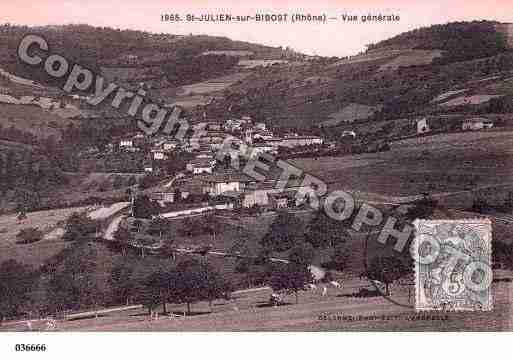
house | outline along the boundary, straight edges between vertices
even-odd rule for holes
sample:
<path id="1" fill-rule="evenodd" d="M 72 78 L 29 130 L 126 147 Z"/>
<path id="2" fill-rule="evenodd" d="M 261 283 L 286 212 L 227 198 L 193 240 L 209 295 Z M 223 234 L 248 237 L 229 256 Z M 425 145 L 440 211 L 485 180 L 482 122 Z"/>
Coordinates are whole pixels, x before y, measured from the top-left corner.
<path id="1" fill-rule="evenodd" d="M 290 148 L 302 146 L 317 145 L 322 145 L 323 143 L 323 139 L 317 136 L 291 136 L 289 137 L 285 137 L 281 139 L 280 147 L 281 146 Z"/>
<path id="2" fill-rule="evenodd" d="M 291 206 L 293 202 L 297 205 L 300 201 L 296 201 L 295 196 L 298 191 L 302 189 L 301 184 L 301 180 L 279 181 L 271 179 L 265 181 L 256 183 L 254 182 L 246 185 L 242 194 L 241 192 L 241 198 L 240 202 L 242 207 L 249 208 L 256 206 L 266 207 L 269 206 L 274 208 L 282 206 Z M 290 198 L 294 197 L 291 201 L 287 202 L 282 199 L 279 199 L 275 196 L 281 193 L 287 193 L 286 196 Z M 280 188 L 284 188 L 284 191 L 280 191 Z"/>
<path id="3" fill-rule="evenodd" d="M 209 195 L 214 196 L 218 196 L 230 192 L 242 192 L 245 188 L 248 183 L 255 181 L 244 175 L 236 173 L 227 172 L 209 176 L 203 179 L 203 187 L 202 192 Z"/>
<path id="4" fill-rule="evenodd" d="M 463 121 L 462 126 L 462 130 L 480 130 L 486 128 L 491 128 L 493 127 L 493 123 L 492 121 L 485 118 L 471 118 Z"/>
<path id="5" fill-rule="evenodd" d="M 275 137 L 276 138 L 269 139 L 264 142 L 264 144 L 272 147 L 275 149 L 276 149 L 281 146 L 282 140 L 281 138 Z"/>
<path id="6" fill-rule="evenodd" d="M 167 191 L 165 192 L 155 192 L 150 194 L 150 199 L 154 200 L 158 202 L 169 203 L 174 203 L 175 201 L 175 192 L 173 191 Z"/>
<path id="7" fill-rule="evenodd" d="M 255 131 L 252 137 L 253 137 L 253 140 L 259 140 L 257 139 L 265 140 L 269 140 L 274 138 L 273 134 L 269 131 L 261 130 L 257 131 Z"/>
<path id="8" fill-rule="evenodd" d="M 186 170 L 194 174 L 212 173 L 215 164 L 215 160 L 207 158 L 202 158 L 198 159 L 194 159 L 187 163 L 186 166 Z"/>
<path id="9" fill-rule="evenodd" d="M 296 206 L 299 204 L 296 198 L 296 191 L 292 191 L 288 190 L 289 191 L 278 192 L 269 194 L 269 201 L 271 208 L 275 210 L 292 207 Z"/>
<path id="10" fill-rule="evenodd" d="M 153 159 L 156 160 L 164 160 L 168 158 L 167 154 L 164 151 L 160 150 L 152 150 Z"/>
<path id="11" fill-rule="evenodd" d="M 264 123 L 256 123 L 254 127 L 256 129 L 262 131 L 266 131 L 266 124 Z"/>
<path id="12" fill-rule="evenodd" d="M 252 146 L 249 146 L 247 150 L 250 152 L 246 152 L 249 159 L 256 159 L 263 153 L 270 153 L 275 151 L 275 149 L 273 146 L 265 144 L 256 144 Z"/>
<path id="13" fill-rule="evenodd" d="M 356 134 L 355 131 L 353 131 L 345 130 L 344 132 L 343 130 L 341 137 L 352 137 L 353 139 L 356 138 Z"/>
<path id="14" fill-rule="evenodd" d="M 178 142 L 176 141 L 167 141 L 162 143 L 162 149 L 165 151 L 171 151 L 177 148 L 178 146 Z"/>
<path id="15" fill-rule="evenodd" d="M 211 151 L 199 151 L 195 156 L 195 158 L 200 159 L 213 159 L 214 157 Z"/>
<path id="16" fill-rule="evenodd" d="M 133 146 L 133 140 L 131 139 L 121 139 L 119 143 L 119 147 L 124 148 L 134 147 Z"/>
<path id="17" fill-rule="evenodd" d="M 417 129 L 417 134 L 422 134 L 430 132 L 430 128 L 428 123 L 427 118 L 423 118 L 416 121 Z"/>
<path id="18" fill-rule="evenodd" d="M 487 120 L 483 122 L 483 124 L 484 128 L 489 129 L 489 128 L 493 128 L 494 126 L 494 125 L 493 121 L 489 120 Z"/>
<path id="19" fill-rule="evenodd" d="M 220 131 L 222 129 L 222 125 L 220 123 L 216 122 L 208 121 L 206 124 L 207 129 L 211 131 Z"/>
<path id="20" fill-rule="evenodd" d="M 255 206 L 259 206 L 264 207 L 269 205 L 269 194 L 276 192 L 275 183 L 274 181 L 266 181 L 258 183 L 251 183 L 246 186 L 244 191 L 241 195 L 241 206 L 245 208 L 250 208 Z"/>

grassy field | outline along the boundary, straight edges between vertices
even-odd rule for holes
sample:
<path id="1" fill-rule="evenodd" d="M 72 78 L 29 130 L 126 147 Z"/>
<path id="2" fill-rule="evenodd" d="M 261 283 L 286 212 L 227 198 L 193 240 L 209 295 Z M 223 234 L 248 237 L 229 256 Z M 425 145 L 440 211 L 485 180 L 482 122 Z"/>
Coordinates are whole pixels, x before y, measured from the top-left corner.
<path id="1" fill-rule="evenodd" d="M 472 198 L 479 192 L 483 192 L 491 200 L 502 201 L 509 190 L 508 186 L 512 183 L 513 131 L 481 131 L 444 134 L 406 140 L 391 144 L 391 150 L 387 152 L 336 157 L 313 158 L 292 160 L 291 163 L 320 178 L 327 182 L 331 190 L 342 189 L 377 194 L 381 196 L 405 196 L 423 193 L 444 194 L 444 203 L 459 208 L 468 208 L 472 203 Z M 450 196 L 453 191 L 458 195 Z"/>
<path id="2" fill-rule="evenodd" d="M 18 221 L 16 215 L 8 215 L 0 216 L 0 262 L 11 259 L 14 259 L 20 262 L 31 265 L 35 267 L 41 264 L 47 259 L 54 255 L 64 248 L 65 244 L 59 236 L 48 235 L 41 241 L 31 244 L 16 244 L 16 235 L 22 229 L 32 227 L 36 227 L 46 234 L 50 234 L 54 229 L 60 225 L 74 212 L 86 211 L 88 207 L 76 207 L 74 208 L 62 209 L 45 211 L 33 212 L 27 214 L 27 219 L 23 221 Z"/>
<path id="3" fill-rule="evenodd" d="M 38 137 L 43 138 L 52 135 L 58 138 L 60 137 L 60 128 L 63 128 L 67 125 L 75 122 L 69 119 L 65 119 L 56 115 L 37 106 L 31 105 L 19 105 L 0 103 L 0 125 L 7 128 L 12 126 L 20 130 L 29 132 Z"/>
<path id="4" fill-rule="evenodd" d="M 459 330 L 486 331 L 512 330 L 512 314 L 509 307 L 511 283 L 493 283 L 494 308 L 491 312 L 427 313 L 432 318 L 418 318 L 412 308 L 394 305 L 383 297 L 356 298 L 351 296 L 361 288 L 368 287 L 369 283 L 361 280 L 349 280 L 344 282 L 342 289 L 329 288 L 327 297 L 322 297 L 319 290 L 299 293 L 299 304 L 295 304 L 295 297 L 291 295 L 286 297 L 286 306 L 272 307 L 267 304 L 270 293 L 270 289 L 263 289 L 234 294 L 232 300 L 221 300 L 214 302 L 211 308 L 205 301 L 192 305 L 192 315 L 183 317 L 184 305 L 170 305 L 167 309 L 181 317 L 168 317 L 161 314 L 159 319 L 150 321 L 147 312 L 143 308 L 109 314 L 102 316 L 57 323 L 56 331 L 356 331 L 455 331 Z M 412 293 L 413 287 L 393 287 L 391 298 L 402 303 L 408 304 L 408 290 Z M 2 330 L 23 330 L 26 325 L 22 323 L 6 326 Z"/>
<path id="5" fill-rule="evenodd" d="M 240 72 L 225 76 L 211 79 L 207 81 L 202 82 L 184 86 L 183 85 L 177 93 L 178 96 L 189 96 L 195 94 L 209 94 L 222 91 L 237 82 L 242 80 L 247 77 L 250 73 L 244 73 Z"/>
<path id="6" fill-rule="evenodd" d="M 394 59 L 380 67 L 379 71 L 387 71 L 396 70 L 402 66 L 414 66 L 427 65 L 432 63 L 435 58 L 443 56 L 441 50 L 411 50 L 400 55 Z"/>

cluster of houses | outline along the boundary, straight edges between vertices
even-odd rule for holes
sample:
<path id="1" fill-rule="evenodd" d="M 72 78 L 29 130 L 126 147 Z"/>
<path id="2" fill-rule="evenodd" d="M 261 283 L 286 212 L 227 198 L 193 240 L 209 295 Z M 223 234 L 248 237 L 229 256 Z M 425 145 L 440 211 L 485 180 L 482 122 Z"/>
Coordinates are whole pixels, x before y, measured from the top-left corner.
<path id="1" fill-rule="evenodd" d="M 292 133 L 279 137 L 275 136 L 267 127 L 265 123 L 255 122 L 247 115 L 239 119 L 230 119 L 224 123 L 206 120 L 192 126 L 192 130 L 198 130 L 201 135 L 188 137 L 185 141 L 180 141 L 168 136 L 156 136 L 149 139 L 141 134 L 120 139 L 118 145 L 120 150 L 128 152 L 135 152 L 146 151 L 148 165 L 143 169 L 150 174 L 154 170 L 150 164 L 156 161 L 162 161 L 167 159 L 175 152 L 186 152 L 190 154 L 186 167 L 186 171 L 193 175 L 213 174 L 216 163 L 215 153 L 223 146 L 228 135 L 232 138 L 232 144 L 238 147 L 235 151 L 247 158 L 253 159 L 264 153 L 277 154 L 280 147 L 285 148 L 291 148 L 304 146 L 321 145 L 325 142 L 322 137 L 309 135 L 300 135 Z"/>
<path id="2" fill-rule="evenodd" d="M 162 208 L 160 215 L 164 217 L 175 217 L 181 215 L 200 213 L 213 209 L 220 209 L 253 208 L 257 207 L 262 209 L 275 210 L 286 208 L 293 208 L 305 203 L 304 196 L 298 196 L 299 191 L 306 193 L 307 189 L 302 189 L 302 183 L 298 180 L 291 180 L 287 183 L 274 179 L 270 179 L 260 182 L 239 172 L 233 171 L 225 171 L 216 173 L 203 175 L 192 178 L 184 178 L 171 187 L 161 186 L 150 194 L 151 199 L 158 202 Z M 202 196 L 204 200 L 192 206 L 187 200 L 191 195 Z M 183 206 L 177 206 L 181 201 Z"/>
<path id="3" fill-rule="evenodd" d="M 280 147 L 291 148 L 302 146 L 323 145 L 322 137 L 293 134 L 287 134 L 280 137 L 275 136 L 263 123 L 254 123 L 248 116 L 240 119 L 234 119 L 221 123 L 213 121 L 206 121 L 196 125 L 202 129 L 201 136 L 192 136 L 185 141 L 180 142 L 175 139 L 164 136 L 156 136 L 149 139 L 141 135 L 120 139 L 119 150 L 131 152 L 142 152 L 152 160 L 147 163 L 168 159 L 174 152 L 188 153 L 185 171 L 171 185 L 167 184 L 151 188 L 147 193 L 151 199 L 159 203 L 162 209 L 160 215 L 164 217 L 172 217 L 195 214 L 214 209 L 251 208 L 256 207 L 274 209 L 297 206 L 301 204 L 296 198 L 297 191 L 301 190 L 301 182 L 292 180 L 287 183 L 280 183 L 275 180 L 260 182 L 228 166 L 217 165 L 216 152 L 225 144 L 225 140 L 229 135 L 236 155 L 251 159 L 262 153 L 276 154 Z M 152 165 L 145 167 L 145 172 L 153 172 Z M 140 142 L 146 139 L 146 143 Z"/>
<path id="4" fill-rule="evenodd" d="M 489 129 L 494 127 L 494 123 L 492 120 L 482 117 L 472 117 L 466 118 L 461 122 L 461 130 L 466 131 L 473 131 L 485 129 Z M 432 130 L 428 118 L 424 117 L 416 120 L 416 131 L 419 135 L 431 132 Z"/>
<path id="5" fill-rule="evenodd" d="M 164 185 L 154 188 L 148 193 L 151 199 L 159 203 L 162 209 L 160 216 L 173 217 L 205 212 L 213 209 L 260 208 L 273 210 L 296 207 L 304 204 L 305 198 L 298 196 L 298 192 L 308 193 L 308 189 L 302 189 L 300 181 L 292 180 L 286 183 L 280 183 L 276 178 L 260 182 L 240 172 L 225 166 L 218 165 L 217 153 L 229 135 L 236 155 L 251 159 L 263 153 L 276 154 L 280 148 L 291 148 L 307 146 L 319 146 L 325 144 L 321 137 L 309 135 L 287 134 L 278 137 L 263 123 L 254 123 L 249 116 L 238 119 L 232 119 L 222 123 L 215 121 L 205 121 L 192 126 L 196 130 L 201 129 L 201 136 L 192 136 L 181 142 L 169 137 L 158 136 L 148 139 L 141 135 L 119 140 L 119 148 L 129 152 L 144 151 L 152 161 L 166 160 L 174 152 L 188 152 L 185 172 L 171 185 Z M 469 118 L 462 121 L 462 130 L 475 130 L 493 127 L 493 122 L 484 118 Z M 424 134 L 432 131 L 428 117 L 416 120 L 417 134 Z M 346 131 L 345 136 L 357 137 L 353 131 Z M 150 164 L 144 171 L 153 172 Z M 141 144 L 146 139 L 146 145 Z"/>

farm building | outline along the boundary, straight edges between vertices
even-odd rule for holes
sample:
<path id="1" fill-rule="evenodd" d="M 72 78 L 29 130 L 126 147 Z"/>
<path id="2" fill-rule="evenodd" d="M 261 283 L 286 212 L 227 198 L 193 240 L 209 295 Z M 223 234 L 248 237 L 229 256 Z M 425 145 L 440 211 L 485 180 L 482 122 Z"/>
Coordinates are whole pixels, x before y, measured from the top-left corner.
<path id="1" fill-rule="evenodd" d="M 208 194 L 212 196 L 218 196 L 224 193 L 229 192 L 239 192 L 243 191 L 247 183 L 254 181 L 246 176 L 240 174 L 230 173 L 224 173 L 205 177 L 202 182 L 204 183 L 202 192 Z"/>
<path id="2" fill-rule="evenodd" d="M 463 121 L 462 126 L 462 130 L 480 130 L 486 128 L 491 128 L 493 127 L 493 123 L 492 121 L 485 118 L 471 118 Z"/>
<path id="3" fill-rule="evenodd" d="M 215 162 L 214 160 L 207 158 L 201 158 L 199 159 L 195 159 L 191 161 L 186 164 L 186 170 L 193 173 L 193 174 L 212 173 Z"/>
<path id="4" fill-rule="evenodd" d="M 417 129 L 417 134 L 422 134 L 427 133 L 431 131 L 427 118 L 423 118 L 416 121 Z"/>
<path id="5" fill-rule="evenodd" d="M 295 194 L 302 188 L 299 181 L 289 181 L 288 183 L 283 181 L 276 182 L 275 180 L 269 180 L 259 183 L 252 183 L 247 185 L 243 193 L 241 193 L 241 207 L 250 208 L 256 205 L 261 206 L 268 206 L 275 207 L 284 201 L 275 197 L 281 193 L 286 193 L 286 196 L 290 197 L 291 193 Z M 281 191 L 280 188 L 284 188 L 284 191 Z M 270 200 L 273 195 L 274 199 Z M 291 204 L 287 201 L 287 205 Z"/>

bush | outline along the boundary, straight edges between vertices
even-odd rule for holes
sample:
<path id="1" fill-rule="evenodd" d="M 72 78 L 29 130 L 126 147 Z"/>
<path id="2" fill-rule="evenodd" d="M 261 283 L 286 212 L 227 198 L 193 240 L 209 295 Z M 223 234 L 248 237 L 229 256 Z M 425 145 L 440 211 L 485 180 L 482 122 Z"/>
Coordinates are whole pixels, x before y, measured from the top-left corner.
<path id="1" fill-rule="evenodd" d="M 39 241 L 43 238 L 43 232 L 41 231 L 37 228 L 30 227 L 30 228 L 21 229 L 17 235 L 16 236 L 18 245 L 19 244 L 28 244 L 33 243 Z"/>

